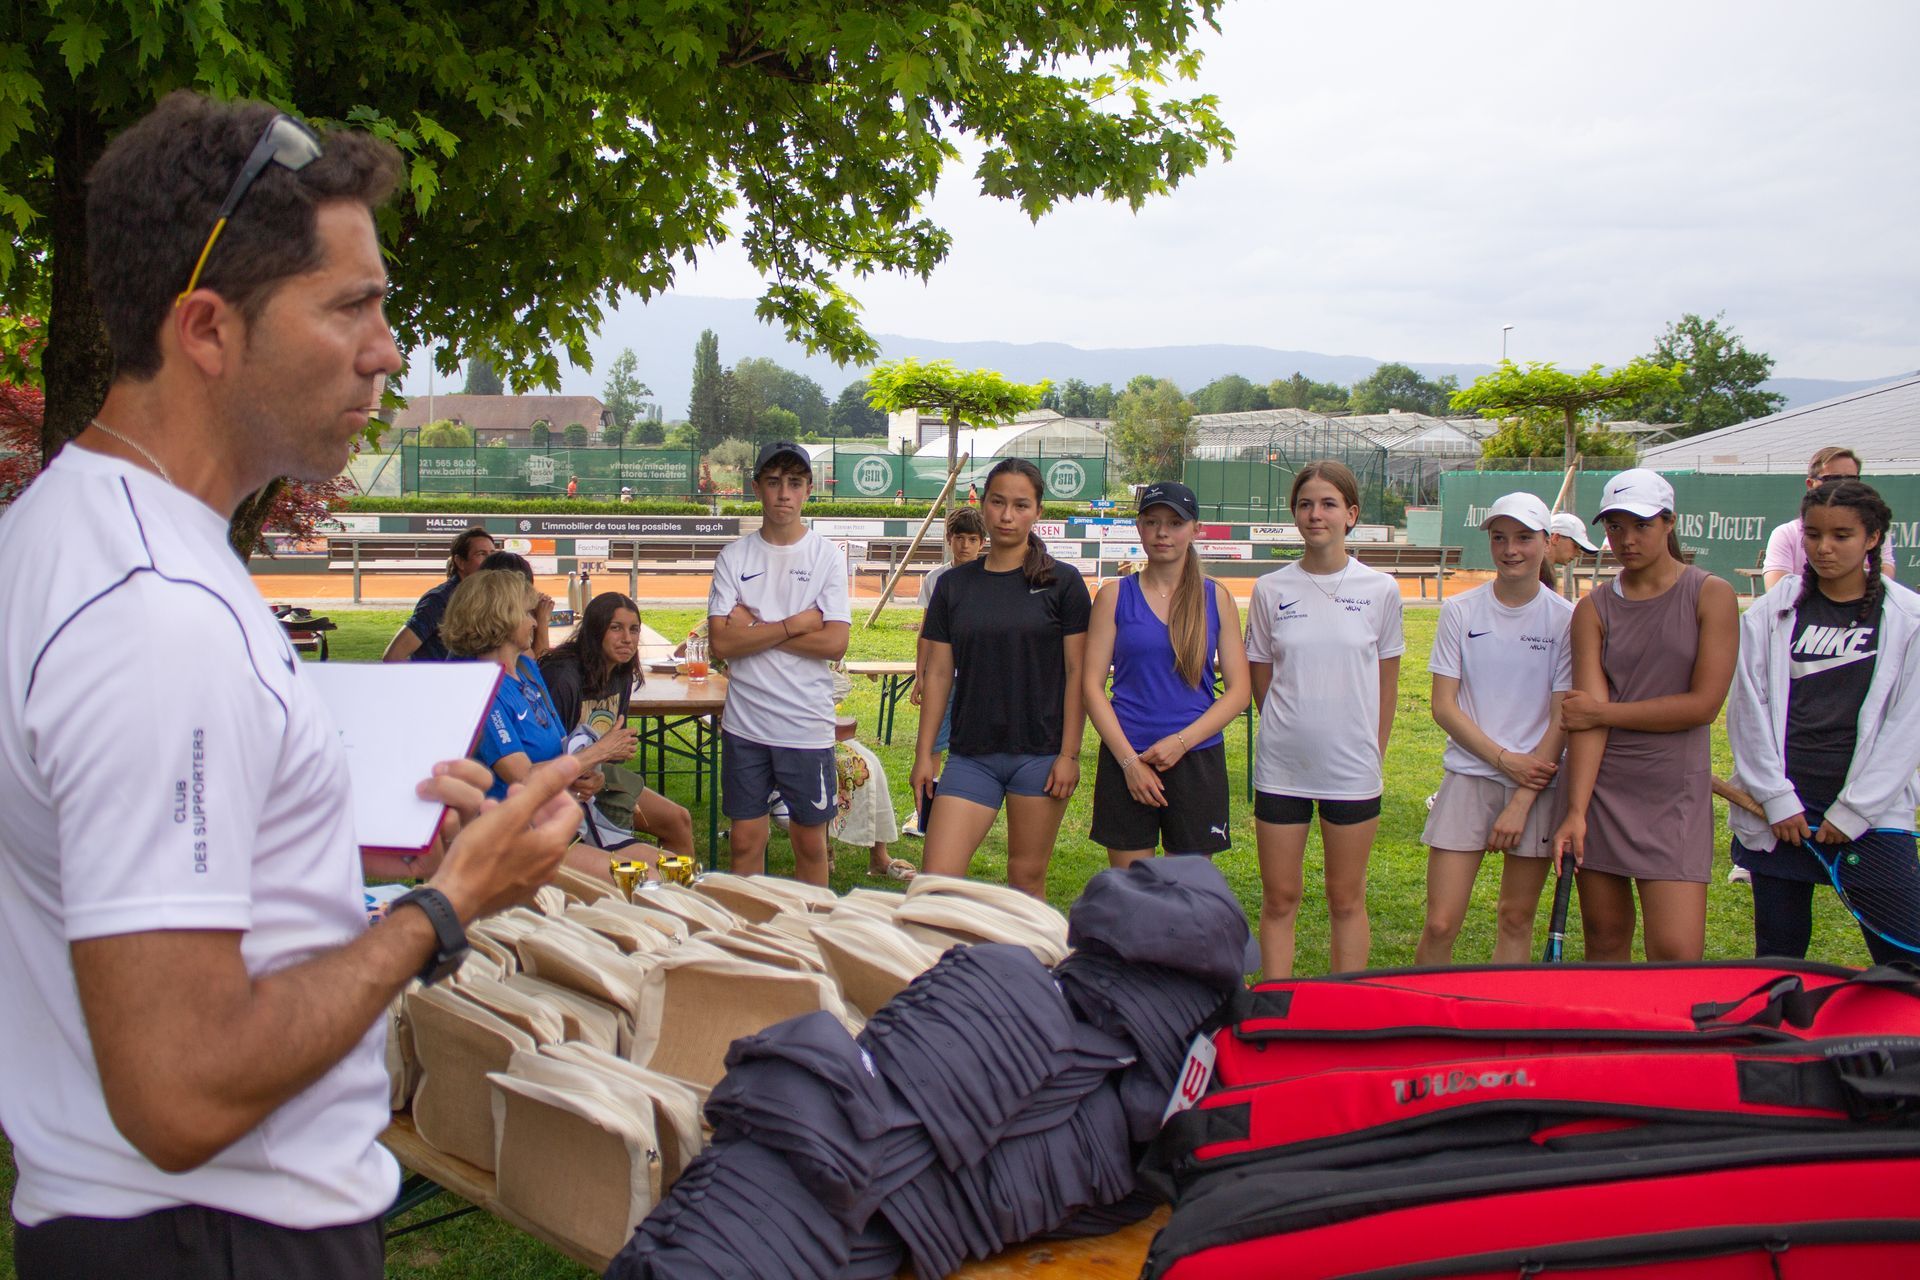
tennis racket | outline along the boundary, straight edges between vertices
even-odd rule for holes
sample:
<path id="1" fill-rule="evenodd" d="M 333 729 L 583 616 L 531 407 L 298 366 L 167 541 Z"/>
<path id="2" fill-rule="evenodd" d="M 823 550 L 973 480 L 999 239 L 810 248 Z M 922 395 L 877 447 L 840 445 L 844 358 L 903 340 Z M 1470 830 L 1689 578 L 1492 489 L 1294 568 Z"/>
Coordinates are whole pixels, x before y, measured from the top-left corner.
<path id="1" fill-rule="evenodd" d="M 1863 928 L 1920 959 L 1920 861 L 1908 839 L 1916 833 L 1896 828 L 1872 828 L 1850 843 L 1829 846 L 1813 840 L 1800 845 L 1820 862 L 1843 905 Z M 1732 784 L 1715 779 L 1714 792 L 1764 819 L 1765 811 L 1748 793 Z"/>
<path id="2" fill-rule="evenodd" d="M 1548 936 L 1542 957 L 1542 963 L 1558 964 L 1564 962 L 1564 946 L 1574 874 L 1569 856 L 1559 873 L 1550 920 Z"/>

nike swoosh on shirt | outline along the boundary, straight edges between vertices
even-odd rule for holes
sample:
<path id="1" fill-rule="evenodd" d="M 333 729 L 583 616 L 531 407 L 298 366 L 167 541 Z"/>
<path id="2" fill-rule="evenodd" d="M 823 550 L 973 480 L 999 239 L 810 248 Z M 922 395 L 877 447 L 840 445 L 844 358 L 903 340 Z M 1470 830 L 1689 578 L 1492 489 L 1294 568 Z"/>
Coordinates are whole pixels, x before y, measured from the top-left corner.
<path id="1" fill-rule="evenodd" d="M 517 721 L 524 721 L 531 712 L 523 710 L 515 712 L 515 717 Z"/>
<path id="2" fill-rule="evenodd" d="M 1790 677 L 1795 678 L 1831 671 L 1854 663 L 1875 658 L 1877 654 L 1877 650 L 1858 654 L 1845 654 L 1833 657 L 1810 660 L 1798 660 L 1790 662 Z"/>
<path id="3" fill-rule="evenodd" d="M 1284 611 L 1291 608 L 1298 603 L 1298 598 L 1294 601 L 1283 601 L 1279 603 L 1277 607 L 1278 611 Z"/>
<path id="4" fill-rule="evenodd" d="M 1475 632 L 1470 629 L 1467 633 L 1468 638 L 1479 638 L 1490 633 L 1489 631 L 1485 631 Z"/>
<path id="5" fill-rule="evenodd" d="M 764 575 L 764 570 L 758 573 L 752 574 L 742 574 L 740 580 L 744 582 Z"/>
<path id="6" fill-rule="evenodd" d="M 1029 589 L 1029 594 L 1037 594 L 1042 593 L 1048 590 L 1048 587 L 1037 588 Z"/>

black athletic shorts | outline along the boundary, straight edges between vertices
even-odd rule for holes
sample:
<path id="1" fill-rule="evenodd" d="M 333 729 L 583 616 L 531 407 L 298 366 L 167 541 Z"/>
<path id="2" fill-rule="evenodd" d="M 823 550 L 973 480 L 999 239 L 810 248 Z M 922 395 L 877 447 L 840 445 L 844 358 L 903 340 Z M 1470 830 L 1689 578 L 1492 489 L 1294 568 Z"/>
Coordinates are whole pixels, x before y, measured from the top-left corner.
<path id="1" fill-rule="evenodd" d="M 377 1219 L 347 1226 L 307 1230 L 293 1229 L 202 1206 L 180 1206 L 128 1219 L 56 1218 L 31 1228 L 15 1225 L 15 1264 L 20 1280 L 91 1280 L 101 1277 L 137 1277 L 141 1280 L 379 1280 L 384 1274 L 382 1222 Z"/>
<path id="2" fill-rule="evenodd" d="M 1171 769 L 1159 774 L 1167 805 L 1161 808 L 1142 804 L 1131 795 L 1120 763 L 1103 743 L 1098 756 L 1090 838 L 1097 844 L 1116 851 L 1163 848 L 1166 853 L 1210 855 L 1230 848 L 1228 804 L 1229 797 L 1224 742 L 1186 753 Z"/>
<path id="3" fill-rule="evenodd" d="M 1257 791 L 1255 797 L 1255 816 L 1258 821 L 1279 825 L 1307 825 L 1313 817 L 1316 801 L 1310 798 Z M 1379 817 L 1381 813 L 1381 798 L 1376 796 L 1370 799 L 1358 800 L 1318 800 L 1318 810 L 1323 825 L 1356 825 Z"/>

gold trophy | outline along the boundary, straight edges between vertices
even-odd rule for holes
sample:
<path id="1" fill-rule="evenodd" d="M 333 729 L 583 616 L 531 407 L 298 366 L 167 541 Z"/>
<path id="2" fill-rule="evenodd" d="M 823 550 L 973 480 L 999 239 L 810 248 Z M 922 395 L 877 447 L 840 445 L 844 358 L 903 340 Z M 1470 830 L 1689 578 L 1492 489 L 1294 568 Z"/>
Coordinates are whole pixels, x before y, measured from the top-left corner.
<path id="1" fill-rule="evenodd" d="M 636 885 L 645 874 L 645 866 L 642 862 L 612 858 L 610 862 L 610 872 L 618 890 L 624 899 L 631 900 Z"/>
<path id="2" fill-rule="evenodd" d="M 664 881 L 691 886 L 695 876 L 695 865 L 692 858 L 678 855 L 668 855 L 660 858 L 658 864 L 659 877 Z"/>

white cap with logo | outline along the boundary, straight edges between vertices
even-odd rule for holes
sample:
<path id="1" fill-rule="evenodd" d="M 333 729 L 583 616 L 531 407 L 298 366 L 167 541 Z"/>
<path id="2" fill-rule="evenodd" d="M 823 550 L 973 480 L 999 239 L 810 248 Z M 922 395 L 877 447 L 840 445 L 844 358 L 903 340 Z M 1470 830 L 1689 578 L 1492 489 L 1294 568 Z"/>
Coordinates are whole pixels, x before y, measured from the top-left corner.
<path id="1" fill-rule="evenodd" d="M 1652 469 L 1636 468 L 1616 474 L 1605 486 L 1596 520 L 1610 512 L 1621 511 L 1644 518 L 1675 510 L 1675 493 L 1670 483 Z"/>
<path id="2" fill-rule="evenodd" d="M 1503 495 L 1489 507 L 1481 523 L 1483 529 L 1487 528 L 1495 518 L 1505 517 L 1513 519 L 1530 529 L 1541 532 L 1548 531 L 1553 518 L 1546 503 L 1538 496 L 1529 492 L 1516 492 Z"/>
<path id="3" fill-rule="evenodd" d="M 1588 536 L 1585 523 L 1573 512 L 1561 512 L 1553 515 L 1550 530 L 1552 534 L 1566 536 L 1584 550 L 1590 553 L 1598 551 L 1598 547 Z"/>

